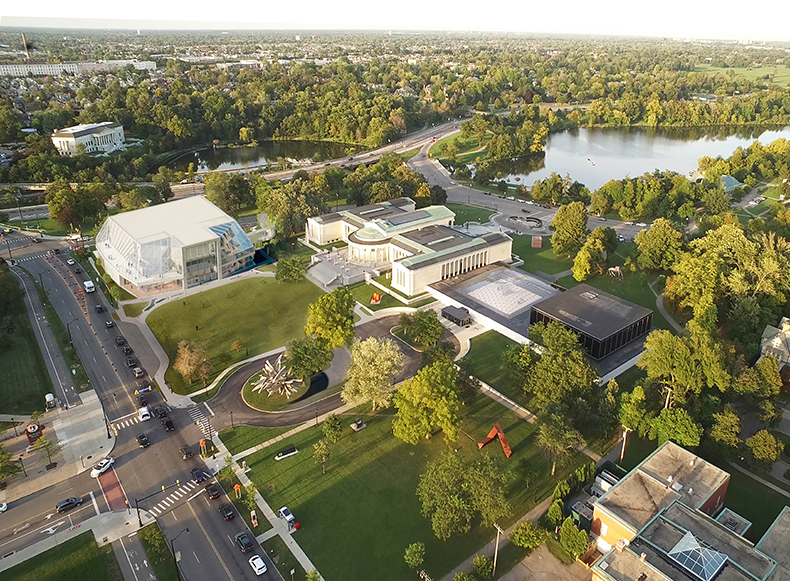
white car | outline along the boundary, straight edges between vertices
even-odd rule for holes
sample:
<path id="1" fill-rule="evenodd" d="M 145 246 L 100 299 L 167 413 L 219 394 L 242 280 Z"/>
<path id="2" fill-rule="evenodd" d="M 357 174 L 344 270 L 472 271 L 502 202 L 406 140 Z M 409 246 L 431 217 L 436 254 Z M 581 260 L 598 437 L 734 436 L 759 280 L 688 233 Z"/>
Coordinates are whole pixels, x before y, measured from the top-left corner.
<path id="1" fill-rule="evenodd" d="M 90 476 L 93 478 L 98 478 L 102 474 L 108 470 L 114 463 L 114 458 L 108 457 L 96 464 L 90 472 Z"/>
<path id="2" fill-rule="evenodd" d="M 642 222 L 638 222 L 640 223 L 636 223 L 636 227 L 637 226 L 641 228 L 647 227 L 647 224 Z"/>
<path id="3" fill-rule="evenodd" d="M 147 406 L 139 409 L 138 412 L 139 420 L 142 421 L 147 421 L 151 419 L 151 414 L 150 410 Z"/>
<path id="4" fill-rule="evenodd" d="M 253 555 L 248 561 L 254 573 L 258 576 L 262 575 L 267 572 L 267 567 L 260 555 Z"/>
<path id="5" fill-rule="evenodd" d="M 625 225 L 631 226 L 634 225 L 634 222 L 632 221 L 627 221 L 626 220 Z"/>
<path id="6" fill-rule="evenodd" d="M 8 504 L 6 503 L 0 503 L 0 513 L 5 512 L 8 508 Z"/>
<path id="7" fill-rule="evenodd" d="M 73 259 L 69 259 L 65 262 L 70 266 L 75 264 L 75 261 Z"/>

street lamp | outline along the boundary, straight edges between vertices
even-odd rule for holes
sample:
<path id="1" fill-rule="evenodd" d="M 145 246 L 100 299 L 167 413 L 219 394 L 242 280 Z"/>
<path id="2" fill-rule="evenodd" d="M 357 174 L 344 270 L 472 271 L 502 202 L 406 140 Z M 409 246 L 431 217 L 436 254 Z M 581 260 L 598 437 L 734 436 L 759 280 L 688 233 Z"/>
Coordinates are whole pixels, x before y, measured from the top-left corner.
<path id="1" fill-rule="evenodd" d="M 236 429 L 235 428 L 233 420 L 233 413 L 234 412 L 230 411 L 230 416 L 232 429 Z"/>
<path id="2" fill-rule="evenodd" d="M 23 471 L 25 477 L 27 477 L 26 471 L 23 463 L 23 459 L 21 455 L 18 459 Z"/>
<path id="3" fill-rule="evenodd" d="M 189 528 L 186 528 L 181 531 L 170 541 L 170 546 L 172 554 L 173 552 L 174 565 L 176 569 L 177 577 L 180 581 L 181 577 L 180 570 L 178 566 L 178 562 L 174 548 L 174 544 L 175 540 L 185 532 L 189 534 Z"/>
<path id="4" fill-rule="evenodd" d="M 71 324 L 78 321 L 78 319 L 76 318 L 66 324 L 69 341 L 71 345 L 73 343 L 71 334 L 70 329 L 70 324 Z"/>

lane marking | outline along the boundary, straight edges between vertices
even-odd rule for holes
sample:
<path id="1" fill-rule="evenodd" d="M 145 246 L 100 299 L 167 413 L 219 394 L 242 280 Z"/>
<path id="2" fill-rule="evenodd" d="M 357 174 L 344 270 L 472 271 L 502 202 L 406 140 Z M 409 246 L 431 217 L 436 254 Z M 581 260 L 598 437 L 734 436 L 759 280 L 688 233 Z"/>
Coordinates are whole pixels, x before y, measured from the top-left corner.
<path id="1" fill-rule="evenodd" d="M 203 494 L 204 490 L 200 490 L 199 492 L 188 498 L 186 502 L 188 503 L 202 494 Z"/>
<path id="2" fill-rule="evenodd" d="M 137 576 L 135 570 L 134 566 L 133 566 L 130 558 L 128 552 L 127 552 L 123 542 L 122 537 L 119 538 L 122 546 L 122 548 L 127 558 L 128 563 L 132 572 L 134 576 L 135 581 L 139 581 Z M 130 538 L 133 535 L 129 535 Z"/>
<path id="3" fill-rule="evenodd" d="M 193 554 L 195 558 L 198 563 L 199 565 L 200 563 L 200 561 L 198 557 L 195 552 L 194 550 L 193 553 Z"/>
<path id="4" fill-rule="evenodd" d="M 97 515 L 101 514 L 100 513 L 100 510 L 98 504 L 96 500 L 93 492 L 91 491 L 89 494 Z"/>
<path id="5" fill-rule="evenodd" d="M 191 504 L 187 504 L 194 517 L 207 540 L 212 548 L 213 551 L 223 568 L 228 577 L 229 581 L 234 581 L 232 576 L 227 566 L 221 557 L 219 553 L 210 536 L 203 525 L 200 519 L 194 510 Z"/>

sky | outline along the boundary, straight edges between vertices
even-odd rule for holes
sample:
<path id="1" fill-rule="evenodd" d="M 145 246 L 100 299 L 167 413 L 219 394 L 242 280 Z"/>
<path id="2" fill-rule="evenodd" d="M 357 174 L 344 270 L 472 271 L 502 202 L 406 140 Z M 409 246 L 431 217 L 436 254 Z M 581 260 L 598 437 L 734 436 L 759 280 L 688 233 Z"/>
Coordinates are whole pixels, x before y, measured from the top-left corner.
<path id="1" fill-rule="evenodd" d="M 49 0 L 30 2 L 0 2 L 0 26 L 88 28 L 193 29 L 217 29 L 360 30 L 428 30 L 582 34 L 748 40 L 790 41 L 790 3 L 785 0 L 768 0 L 746 3 L 729 0 L 553 0 L 458 0 L 454 1 L 378 0 L 299 0 L 293 2 L 250 0 L 237 0 L 229 5 L 208 0 L 137 0 L 133 2 L 108 2 L 104 0 L 80 0 L 69 2 Z"/>

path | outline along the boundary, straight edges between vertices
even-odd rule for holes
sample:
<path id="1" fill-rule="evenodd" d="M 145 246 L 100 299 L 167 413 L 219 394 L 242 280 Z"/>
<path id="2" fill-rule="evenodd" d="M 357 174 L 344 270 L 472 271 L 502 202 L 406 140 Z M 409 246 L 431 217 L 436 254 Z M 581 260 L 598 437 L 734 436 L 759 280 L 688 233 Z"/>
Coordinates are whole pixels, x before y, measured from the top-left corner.
<path id="1" fill-rule="evenodd" d="M 651 290 L 656 297 L 656 306 L 660 313 L 675 330 L 679 334 L 685 333 L 685 329 L 678 323 L 673 318 L 666 309 L 663 303 L 663 293 L 659 294 L 654 287 L 655 282 L 648 285 Z"/>

